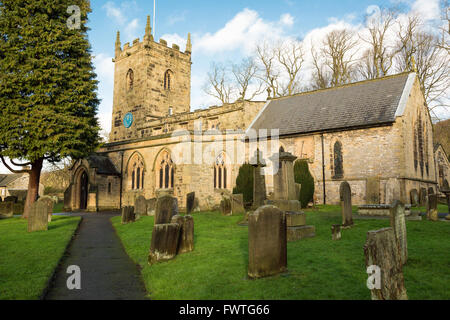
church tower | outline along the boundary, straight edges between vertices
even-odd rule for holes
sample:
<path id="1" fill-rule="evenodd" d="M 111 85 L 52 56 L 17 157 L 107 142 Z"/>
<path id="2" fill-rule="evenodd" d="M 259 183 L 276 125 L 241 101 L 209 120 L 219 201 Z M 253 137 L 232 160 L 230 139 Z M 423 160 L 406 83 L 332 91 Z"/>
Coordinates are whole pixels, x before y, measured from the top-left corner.
<path id="1" fill-rule="evenodd" d="M 180 51 L 179 45 L 173 44 L 170 49 L 165 40 L 160 39 L 159 43 L 155 42 L 152 33 L 150 19 L 148 15 L 144 38 L 142 42 L 138 39 L 134 40 L 132 44 L 125 43 L 122 48 L 119 31 L 117 35 L 115 46 L 115 57 L 113 61 L 115 65 L 112 125 L 110 137 L 111 143 L 137 138 L 145 123 L 154 119 L 159 119 L 176 114 L 190 112 L 190 106 L 191 55 L 192 49 L 191 39 L 189 34 L 185 52 Z"/>

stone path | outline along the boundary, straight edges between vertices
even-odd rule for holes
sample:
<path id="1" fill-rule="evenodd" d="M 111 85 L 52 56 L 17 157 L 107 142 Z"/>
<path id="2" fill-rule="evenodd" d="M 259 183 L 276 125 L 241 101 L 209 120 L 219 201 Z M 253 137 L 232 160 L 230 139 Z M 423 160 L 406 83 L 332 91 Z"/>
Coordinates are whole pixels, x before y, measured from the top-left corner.
<path id="1" fill-rule="evenodd" d="M 109 219 L 119 213 L 112 213 L 89 214 L 78 214 L 84 218 L 66 255 L 63 259 L 61 265 L 57 270 L 55 278 L 47 294 L 44 299 L 49 300 L 141 300 L 146 299 L 146 291 L 139 270 L 126 253 Z M 70 274 L 66 274 L 67 268 L 72 265 L 80 266 L 81 272 L 81 290 L 68 290 L 66 283 Z"/>

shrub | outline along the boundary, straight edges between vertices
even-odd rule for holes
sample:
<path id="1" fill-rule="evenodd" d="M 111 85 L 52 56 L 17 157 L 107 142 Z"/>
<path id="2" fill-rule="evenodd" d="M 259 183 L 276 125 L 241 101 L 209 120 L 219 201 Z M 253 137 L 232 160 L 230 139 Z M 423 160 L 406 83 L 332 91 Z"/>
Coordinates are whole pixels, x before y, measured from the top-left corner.
<path id="1" fill-rule="evenodd" d="M 253 202 L 253 167 L 249 164 L 245 163 L 239 169 L 238 175 L 236 179 L 236 186 L 233 190 L 233 194 L 243 194 L 244 202 Z"/>
<path id="2" fill-rule="evenodd" d="M 308 203 L 313 201 L 314 191 L 314 180 L 309 170 L 308 164 L 306 160 L 297 160 L 294 165 L 294 176 L 295 182 L 301 184 L 301 190 L 300 194 L 299 199 L 303 208 L 307 207 Z"/>

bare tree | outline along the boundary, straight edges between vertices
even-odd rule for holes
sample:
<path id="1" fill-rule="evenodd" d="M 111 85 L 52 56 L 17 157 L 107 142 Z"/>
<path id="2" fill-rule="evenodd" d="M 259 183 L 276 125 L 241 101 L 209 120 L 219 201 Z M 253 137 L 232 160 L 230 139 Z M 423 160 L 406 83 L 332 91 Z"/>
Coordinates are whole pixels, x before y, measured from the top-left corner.
<path id="1" fill-rule="evenodd" d="M 423 93 L 432 113 L 435 108 L 444 107 L 448 108 L 448 91 L 450 88 L 450 61 L 449 52 L 441 46 L 441 41 L 438 36 L 422 28 L 420 19 L 416 16 L 410 16 L 405 26 L 400 24 L 398 35 L 398 47 L 399 53 L 397 57 L 397 71 L 416 71 L 418 75 Z"/>
<path id="2" fill-rule="evenodd" d="M 250 57 L 242 59 L 241 63 L 232 65 L 232 73 L 234 78 L 235 85 L 238 92 L 237 100 L 243 101 L 244 100 L 251 100 L 263 92 L 263 81 L 257 78 L 259 70 L 258 66 L 254 58 Z"/>
<path id="3" fill-rule="evenodd" d="M 321 60 L 320 53 L 315 49 L 313 45 L 311 45 L 311 53 L 313 65 L 314 70 L 312 76 L 311 89 L 315 90 L 320 89 L 324 89 L 330 87 L 331 83 L 331 78 L 330 73 L 327 69 L 325 65 Z"/>
<path id="4" fill-rule="evenodd" d="M 283 43 L 279 43 L 276 49 L 276 53 L 277 59 L 280 65 L 282 70 L 284 71 L 283 75 L 285 75 L 287 80 L 281 85 L 282 94 L 283 96 L 295 94 L 301 91 L 299 76 L 305 60 L 304 55 L 302 43 L 294 40 L 289 40 Z"/>
<path id="5" fill-rule="evenodd" d="M 226 104 L 230 103 L 232 98 L 233 92 L 233 86 L 229 78 L 227 69 L 224 65 L 216 63 L 212 63 L 210 71 L 208 73 L 208 78 L 203 88 L 204 92 L 209 95 L 219 100 L 222 104 Z"/>
<path id="6" fill-rule="evenodd" d="M 279 83 L 280 73 L 276 65 L 276 61 L 277 55 L 276 51 L 266 42 L 262 43 L 264 44 L 256 46 L 256 54 L 258 61 L 262 64 L 260 78 L 266 83 L 269 96 L 272 95 L 273 98 L 281 96 L 279 87 Z"/>
<path id="7" fill-rule="evenodd" d="M 359 75 L 364 79 L 374 79 L 388 75 L 394 63 L 394 58 L 397 53 L 395 47 L 390 47 L 387 42 L 387 37 L 395 23 L 396 14 L 393 10 L 384 9 L 378 11 L 372 16 L 366 18 L 367 22 L 368 37 L 360 36 L 361 40 L 369 44 L 369 47 L 363 55 L 360 63 L 358 66 Z"/>
<path id="8" fill-rule="evenodd" d="M 441 10 L 442 24 L 440 28 L 441 34 L 441 39 L 439 45 L 439 47 L 447 51 L 447 53 L 450 53 L 450 11 L 449 2 L 446 0 L 445 1 L 441 1 Z"/>

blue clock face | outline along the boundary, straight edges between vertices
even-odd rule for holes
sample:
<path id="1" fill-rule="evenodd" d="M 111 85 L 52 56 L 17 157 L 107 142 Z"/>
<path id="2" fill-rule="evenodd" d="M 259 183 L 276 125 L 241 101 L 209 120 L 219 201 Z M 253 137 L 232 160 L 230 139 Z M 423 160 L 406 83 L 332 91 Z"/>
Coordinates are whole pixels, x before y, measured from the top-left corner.
<path id="1" fill-rule="evenodd" d="M 123 121 L 125 128 L 130 128 L 132 126 L 133 122 L 133 114 L 131 113 L 127 113 L 125 116 Z"/>

